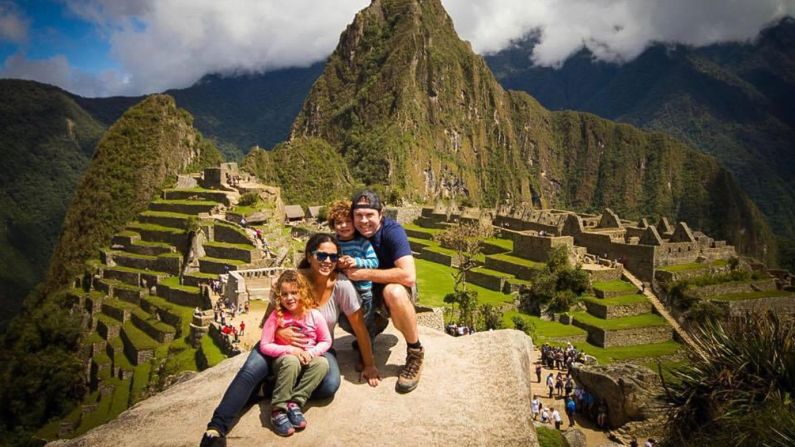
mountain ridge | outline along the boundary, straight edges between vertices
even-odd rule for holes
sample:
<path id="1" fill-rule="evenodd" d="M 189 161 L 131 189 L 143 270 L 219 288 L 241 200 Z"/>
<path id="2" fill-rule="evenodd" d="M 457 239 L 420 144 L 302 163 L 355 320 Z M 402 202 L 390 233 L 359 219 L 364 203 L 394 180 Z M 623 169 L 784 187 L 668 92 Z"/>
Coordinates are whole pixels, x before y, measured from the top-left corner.
<path id="1" fill-rule="evenodd" d="M 439 1 L 379 0 L 359 12 L 340 37 L 340 42 L 329 59 L 322 76 L 316 81 L 291 129 L 291 138 L 322 137 L 344 157 L 356 182 L 382 187 L 390 195 L 411 200 L 429 201 L 452 198 L 492 208 L 500 205 L 570 208 L 613 207 L 631 218 L 664 215 L 689 222 L 734 243 L 740 251 L 770 260 L 775 254 L 775 242 L 759 212 L 715 161 L 662 134 L 648 134 L 627 125 L 618 125 L 593 115 L 570 112 L 550 112 L 525 93 L 503 90 L 482 58 L 473 53 L 469 44 L 458 39 L 451 20 Z M 733 194 L 721 197 L 716 191 L 727 191 Z"/>

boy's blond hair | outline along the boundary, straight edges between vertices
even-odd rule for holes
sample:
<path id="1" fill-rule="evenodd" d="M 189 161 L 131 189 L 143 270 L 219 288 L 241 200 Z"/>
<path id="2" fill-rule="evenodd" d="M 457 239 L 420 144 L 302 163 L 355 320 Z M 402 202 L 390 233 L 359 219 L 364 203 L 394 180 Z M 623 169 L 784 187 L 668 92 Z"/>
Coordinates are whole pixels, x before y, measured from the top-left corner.
<path id="1" fill-rule="evenodd" d="M 330 227 L 333 230 L 336 221 L 340 219 L 347 218 L 351 218 L 351 212 L 352 202 L 349 200 L 337 200 L 328 205 L 327 219 Z"/>

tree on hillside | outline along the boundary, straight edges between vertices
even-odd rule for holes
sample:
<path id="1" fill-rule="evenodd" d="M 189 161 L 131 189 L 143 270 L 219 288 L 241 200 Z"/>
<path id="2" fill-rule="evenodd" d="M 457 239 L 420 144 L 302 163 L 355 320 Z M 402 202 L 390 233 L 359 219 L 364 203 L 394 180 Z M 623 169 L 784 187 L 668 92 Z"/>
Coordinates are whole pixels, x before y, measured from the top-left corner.
<path id="1" fill-rule="evenodd" d="M 578 266 L 571 266 L 568 257 L 568 250 L 564 245 L 551 249 L 545 268 L 536 274 L 529 287 L 523 287 L 519 295 L 520 309 L 528 314 L 539 315 L 545 306 L 547 312 L 565 312 L 578 301 L 580 296 L 589 288 L 589 275 Z"/>
<path id="2" fill-rule="evenodd" d="M 452 306 L 453 319 L 469 327 L 474 327 L 477 315 L 477 292 L 467 287 L 466 279 L 468 272 L 477 266 L 476 257 L 481 253 L 481 244 L 483 240 L 492 236 L 493 231 L 490 225 L 486 225 L 479 222 L 471 223 L 459 222 L 447 230 L 435 236 L 435 240 L 443 247 L 454 250 L 457 265 L 452 274 L 454 281 L 454 292 L 445 296 L 444 301 Z"/>
<path id="3" fill-rule="evenodd" d="M 703 356 L 691 351 L 690 362 L 685 366 L 672 372 L 674 379 L 664 384 L 669 405 L 667 425 L 667 444 L 677 446 L 726 445 L 795 446 L 795 330 L 794 322 L 781 319 L 775 312 L 762 313 L 750 313 L 722 322 L 709 322 L 698 328 L 699 336 L 695 338 Z"/>

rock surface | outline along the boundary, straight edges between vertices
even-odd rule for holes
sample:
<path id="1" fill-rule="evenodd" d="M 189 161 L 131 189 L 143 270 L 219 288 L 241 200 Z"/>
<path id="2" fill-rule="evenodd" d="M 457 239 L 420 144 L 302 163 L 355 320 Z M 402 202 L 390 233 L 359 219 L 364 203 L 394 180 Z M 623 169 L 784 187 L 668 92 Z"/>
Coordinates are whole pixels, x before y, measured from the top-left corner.
<path id="1" fill-rule="evenodd" d="M 614 429 L 630 421 L 646 420 L 657 415 L 659 409 L 656 398 L 662 392 L 658 375 L 649 369 L 644 367 L 628 363 L 615 363 L 617 364 L 588 366 L 576 363 L 573 373 L 574 380 L 595 396 L 597 406 L 600 399 L 605 399 L 608 407 L 608 425 Z"/>
<path id="2" fill-rule="evenodd" d="M 278 442 L 294 446 L 405 445 L 464 445 L 525 446 L 539 445 L 529 417 L 531 394 L 530 381 L 532 342 L 525 334 L 514 330 L 485 332 L 463 337 L 451 337 L 441 332 L 420 327 L 421 339 L 426 350 L 426 359 L 421 382 L 414 392 L 402 395 L 394 390 L 400 366 L 404 363 L 405 343 L 391 323 L 385 334 L 378 337 L 376 361 L 383 379 L 380 387 L 372 388 L 360 382 L 353 366 L 354 356 L 350 348 L 351 336 L 338 331 L 335 344 L 343 378 L 341 387 L 332 402 L 311 402 L 305 412 L 309 424 L 306 430 L 283 441 L 269 429 L 269 400 L 262 400 L 247 409 L 227 438 L 230 447 L 272 445 Z M 76 439 L 53 442 L 49 446 L 197 446 L 208 421 L 226 388 L 246 358 L 245 352 L 128 409 L 116 419 Z"/>

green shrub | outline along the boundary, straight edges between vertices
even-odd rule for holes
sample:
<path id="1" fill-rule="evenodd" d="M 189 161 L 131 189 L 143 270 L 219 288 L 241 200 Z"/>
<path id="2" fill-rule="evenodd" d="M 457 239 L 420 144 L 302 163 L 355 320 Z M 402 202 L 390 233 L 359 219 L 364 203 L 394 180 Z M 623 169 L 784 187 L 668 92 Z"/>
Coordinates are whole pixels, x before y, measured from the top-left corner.
<path id="1" fill-rule="evenodd" d="M 690 363 L 672 372 L 676 380 L 664 383 L 668 402 L 667 437 L 669 445 L 729 445 L 733 446 L 746 445 L 775 446 L 795 445 L 795 328 L 792 322 L 782 321 L 774 312 L 764 313 L 751 313 L 723 322 L 708 322 L 699 328 L 695 340 L 703 354 L 690 353 Z"/>

